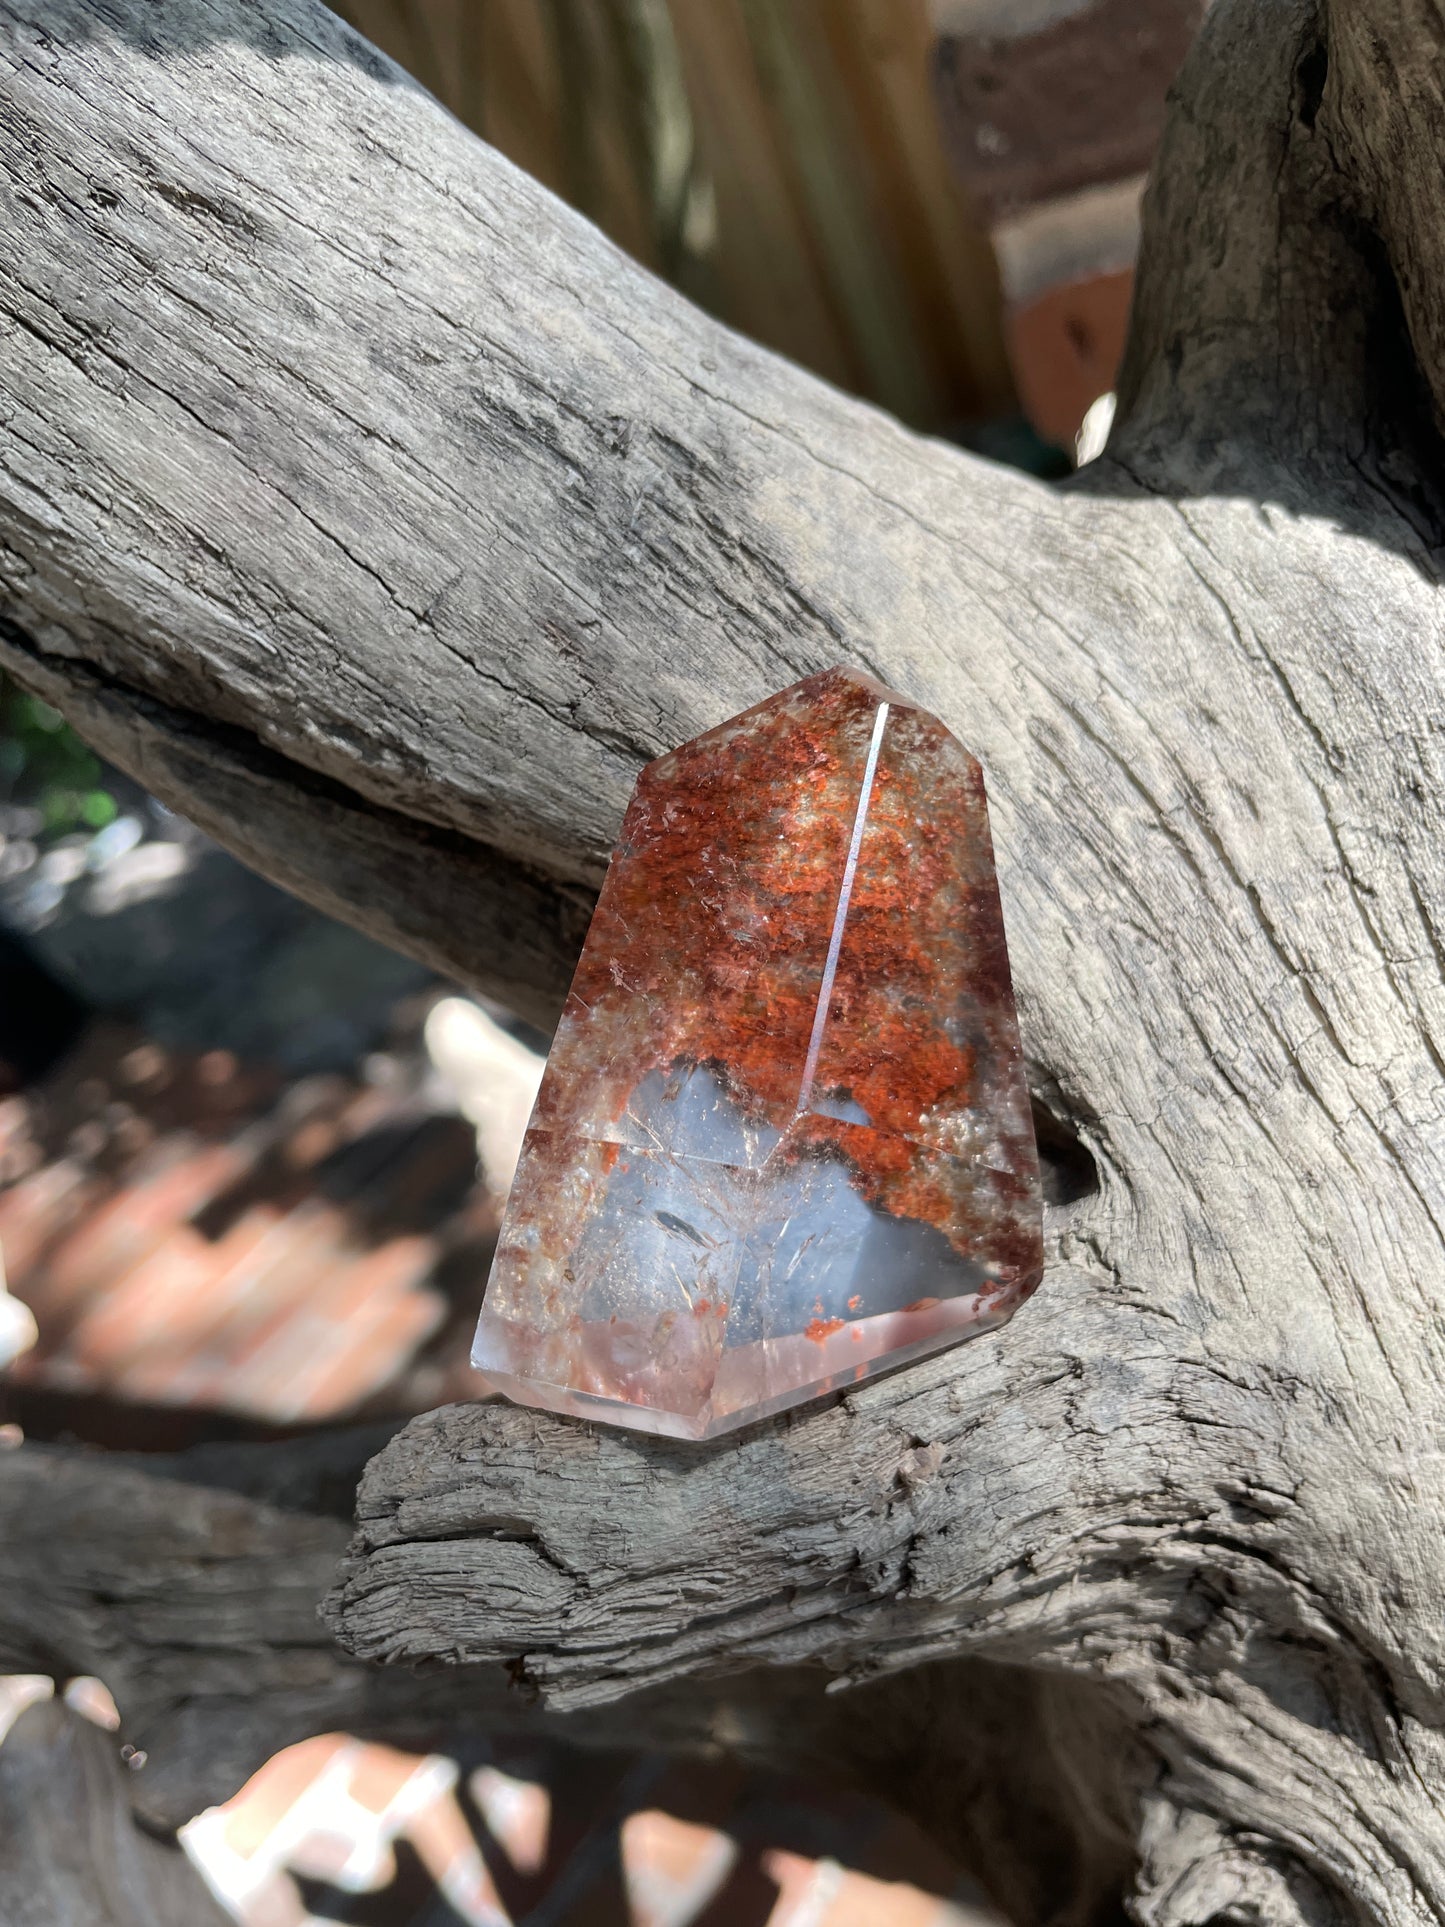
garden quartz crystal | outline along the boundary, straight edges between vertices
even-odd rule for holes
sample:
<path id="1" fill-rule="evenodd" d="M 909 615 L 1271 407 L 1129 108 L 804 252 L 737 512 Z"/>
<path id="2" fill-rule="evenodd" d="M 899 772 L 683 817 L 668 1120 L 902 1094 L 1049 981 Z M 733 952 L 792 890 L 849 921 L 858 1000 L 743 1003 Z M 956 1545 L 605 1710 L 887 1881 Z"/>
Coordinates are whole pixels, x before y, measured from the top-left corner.
<path id="1" fill-rule="evenodd" d="M 1036 1286 L 1043 1266 L 1039 1176 L 980 767 L 935 717 L 863 675 L 838 668 L 807 679 L 651 763 L 640 773 L 552 1048 L 505 1215 L 472 1359 L 494 1388 L 524 1403 L 660 1433 L 704 1439 L 1000 1324 Z"/>

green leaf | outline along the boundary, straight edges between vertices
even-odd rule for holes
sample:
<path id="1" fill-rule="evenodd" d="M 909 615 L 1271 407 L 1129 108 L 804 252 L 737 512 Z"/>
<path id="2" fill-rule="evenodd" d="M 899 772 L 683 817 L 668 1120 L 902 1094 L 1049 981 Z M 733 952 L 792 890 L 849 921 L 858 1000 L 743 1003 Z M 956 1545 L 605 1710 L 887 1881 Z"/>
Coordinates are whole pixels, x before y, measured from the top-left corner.
<path id="1" fill-rule="evenodd" d="M 81 801 L 80 816 L 87 826 L 97 830 L 102 829 L 114 821 L 118 813 L 118 806 L 115 799 L 106 791 L 96 789 L 86 794 Z"/>

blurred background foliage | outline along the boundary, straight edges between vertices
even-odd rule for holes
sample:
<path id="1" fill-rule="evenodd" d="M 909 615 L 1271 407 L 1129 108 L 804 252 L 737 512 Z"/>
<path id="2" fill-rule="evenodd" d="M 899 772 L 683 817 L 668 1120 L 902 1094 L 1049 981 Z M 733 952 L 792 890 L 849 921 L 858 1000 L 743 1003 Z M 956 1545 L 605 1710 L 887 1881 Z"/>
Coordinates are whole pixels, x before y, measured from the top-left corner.
<path id="1" fill-rule="evenodd" d="M 102 830 L 114 821 L 120 808 L 99 759 L 85 746 L 54 709 L 23 691 L 0 673 L 0 825 L 21 811 L 34 840 L 47 842 L 70 833 Z"/>

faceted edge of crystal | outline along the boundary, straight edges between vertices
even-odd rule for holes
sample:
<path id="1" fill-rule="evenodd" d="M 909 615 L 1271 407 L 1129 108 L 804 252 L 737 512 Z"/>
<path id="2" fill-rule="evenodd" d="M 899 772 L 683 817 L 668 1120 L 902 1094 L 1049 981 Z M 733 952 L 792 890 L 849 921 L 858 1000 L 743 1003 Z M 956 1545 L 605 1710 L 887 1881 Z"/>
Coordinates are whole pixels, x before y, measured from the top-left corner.
<path id="1" fill-rule="evenodd" d="M 714 1418 L 709 1400 L 693 1417 L 663 1408 L 580 1391 L 488 1366 L 473 1359 L 473 1366 L 489 1389 L 523 1404 L 614 1427 L 696 1443 L 710 1442 L 796 1407 L 861 1386 L 905 1366 L 1003 1327 L 1038 1286 L 1042 1273 L 1000 1292 L 985 1309 L 869 1359 L 828 1369 L 813 1382 L 796 1383 L 771 1397 Z"/>
<path id="2" fill-rule="evenodd" d="M 693 750 L 708 745 L 715 739 L 724 739 L 739 726 L 772 709 L 782 700 L 830 683 L 840 683 L 872 699 L 875 707 L 885 703 L 891 707 L 919 713 L 941 722 L 921 699 L 908 695 L 884 683 L 869 672 L 841 662 L 814 672 L 729 718 L 697 733 L 675 748 L 664 752 L 644 765 L 638 779 L 679 753 L 680 749 Z M 945 725 L 941 724 L 974 768 L 979 768 L 978 760 Z"/>

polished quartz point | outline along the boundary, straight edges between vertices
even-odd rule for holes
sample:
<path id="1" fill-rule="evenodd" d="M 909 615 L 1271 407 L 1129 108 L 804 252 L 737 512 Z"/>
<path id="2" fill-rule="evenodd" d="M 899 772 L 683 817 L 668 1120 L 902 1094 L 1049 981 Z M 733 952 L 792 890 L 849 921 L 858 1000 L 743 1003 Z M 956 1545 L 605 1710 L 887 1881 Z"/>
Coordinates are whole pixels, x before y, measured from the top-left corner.
<path id="1" fill-rule="evenodd" d="M 813 676 L 650 764 L 640 773 L 554 1042 L 510 1196 L 472 1358 L 494 1388 L 528 1404 L 684 1438 L 706 1438 L 1001 1324 L 1037 1284 L 1042 1262 L 1039 1177 L 980 768 L 936 718 L 861 674 L 839 669 Z"/>

